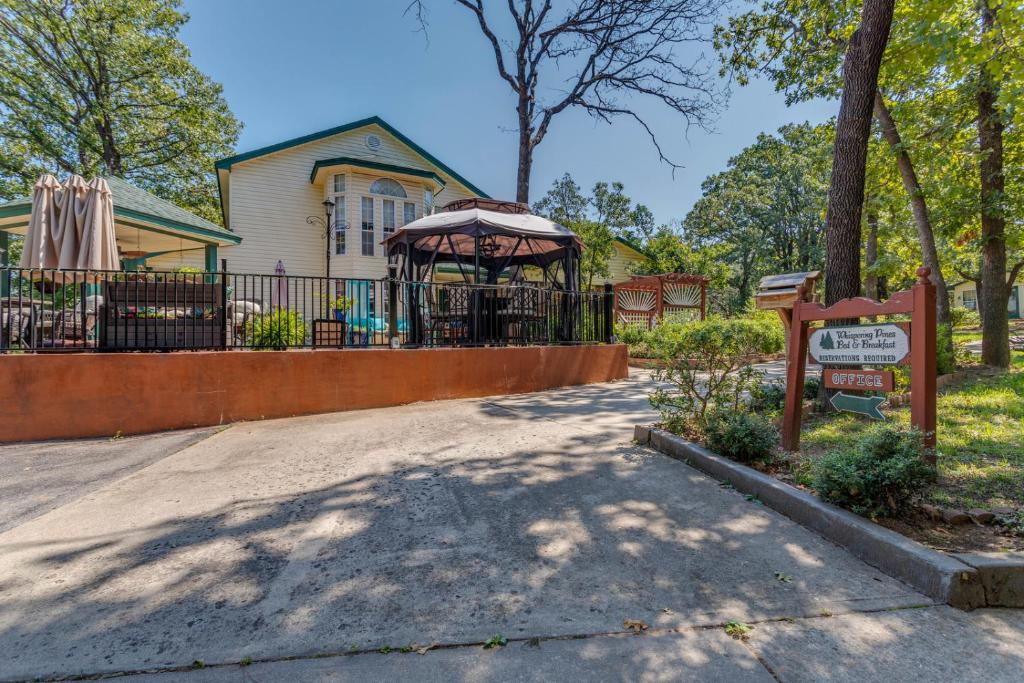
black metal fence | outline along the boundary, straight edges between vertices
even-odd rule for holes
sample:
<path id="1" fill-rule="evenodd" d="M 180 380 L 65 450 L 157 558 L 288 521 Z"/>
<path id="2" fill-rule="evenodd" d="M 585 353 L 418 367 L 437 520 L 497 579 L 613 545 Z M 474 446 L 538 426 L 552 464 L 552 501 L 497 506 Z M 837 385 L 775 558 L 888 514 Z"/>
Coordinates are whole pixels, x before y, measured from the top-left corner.
<path id="1" fill-rule="evenodd" d="M 391 278 L 361 279 L 203 272 L 124 272 L 2 268 L 0 272 L 0 353 L 62 351 L 156 351 L 218 349 L 246 349 L 488 346 L 604 343 L 612 336 L 612 292 L 571 292 L 526 284 L 502 285 L 409 282 Z"/>

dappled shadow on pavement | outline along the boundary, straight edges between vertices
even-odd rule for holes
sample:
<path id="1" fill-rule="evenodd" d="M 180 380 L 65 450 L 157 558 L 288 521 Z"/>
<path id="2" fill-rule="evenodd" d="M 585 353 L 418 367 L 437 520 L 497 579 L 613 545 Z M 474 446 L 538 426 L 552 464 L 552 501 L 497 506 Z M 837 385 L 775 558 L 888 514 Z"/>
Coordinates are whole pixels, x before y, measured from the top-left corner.
<path id="1" fill-rule="evenodd" d="M 803 529 L 675 461 L 628 443 L 627 421 L 591 419 L 597 413 L 643 412 L 640 402 L 615 393 L 636 386 L 625 383 L 489 401 L 463 401 L 238 426 L 110 487 L 0 536 L 0 678 L 80 674 L 268 658 L 305 656 L 415 644 L 479 642 L 497 633 L 524 638 L 621 632 L 624 619 L 641 619 L 655 629 L 921 604 L 924 598 Z M 637 678 L 670 673 L 679 666 L 699 673 L 701 662 L 682 651 L 638 663 Z"/>

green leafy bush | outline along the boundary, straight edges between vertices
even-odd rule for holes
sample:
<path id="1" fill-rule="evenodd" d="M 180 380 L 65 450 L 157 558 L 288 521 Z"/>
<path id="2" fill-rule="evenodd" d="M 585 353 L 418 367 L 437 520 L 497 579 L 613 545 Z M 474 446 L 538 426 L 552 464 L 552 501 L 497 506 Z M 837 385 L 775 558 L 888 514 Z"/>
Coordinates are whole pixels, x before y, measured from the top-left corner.
<path id="1" fill-rule="evenodd" d="M 651 358 L 653 355 L 647 343 L 648 330 L 642 325 L 630 323 L 620 323 L 615 325 L 615 333 L 619 342 L 626 344 L 629 348 L 629 356 L 636 358 Z"/>
<path id="2" fill-rule="evenodd" d="M 957 367 L 956 351 L 952 339 L 952 328 L 948 325 L 938 325 L 936 329 L 936 369 L 938 375 L 948 374 L 954 372 Z"/>
<path id="3" fill-rule="evenodd" d="M 821 381 L 819 377 L 806 377 L 805 380 L 803 390 L 803 399 L 809 401 L 816 400 L 819 394 Z"/>
<path id="4" fill-rule="evenodd" d="M 742 463 L 766 463 L 773 460 L 773 450 L 778 443 L 779 435 L 774 425 L 761 415 L 729 409 L 717 409 L 708 414 L 704 428 L 705 442 L 708 448 L 724 456 Z"/>
<path id="5" fill-rule="evenodd" d="M 671 386 L 658 388 L 649 397 L 652 405 L 661 412 L 662 423 L 685 421 L 702 430 L 708 409 L 728 407 L 738 411 L 743 393 L 761 381 L 763 374 L 750 366 L 749 358 L 754 355 L 774 353 L 783 347 L 783 333 L 780 325 L 761 320 L 709 318 L 705 320 L 679 324 L 662 324 L 647 334 L 647 342 L 655 356 L 664 362 L 664 366 L 654 372 L 655 380 Z"/>
<path id="6" fill-rule="evenodd" d="M 751 387 L 750 392 L 751 399 L 750 404 L 751 410 L 758 412 L 769 412 L 769 413 L 781 411 L 784 407 L 786 393 L 784 384 L 780 381 L 758 383 Z"/>
<path id="7" fill-rule="evenodd" d="M 953 328 L 976 328 L 981 326 L 980 316 L 978 312 L 959 306 L 954 306 L 950 308 L 950 321 Z"/>
<path id="8" fill-rule="evenodd" d="M 257 348 L 275 349 L 282 349 L 303 344 L 307 335 L 308 325 L 297 311 L 279 308 L 267 313 L 252 317 L 246 325 L 246 339 L 248 343 Z"/>
<path id="9" fill-rule="evenodd" d="M 884 425 L 878 425 L 866 431 L 862 437 L 852 445 L 830 451 L 815 462 L 812 468 L 813 486 L 823 499 L 859 514 L 875 517 L 896 515 L 906 510 L 914 498 L 926 490 L 935 480 L 935 468 L 921 459 L 921 432 Z"/>

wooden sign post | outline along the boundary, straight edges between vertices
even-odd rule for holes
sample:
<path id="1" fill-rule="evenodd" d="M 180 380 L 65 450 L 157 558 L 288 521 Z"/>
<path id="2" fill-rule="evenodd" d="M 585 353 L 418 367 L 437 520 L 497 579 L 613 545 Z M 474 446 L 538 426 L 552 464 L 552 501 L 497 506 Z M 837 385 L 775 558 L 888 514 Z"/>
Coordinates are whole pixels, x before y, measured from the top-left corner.
<path id="1" fill-rule="evenodd" d="M 799 449 L 802 408 L 801 403 L 809 346 L 813 358 L 823 365 L 825 387 L 843 389 L 831 400 L 836 408 L 864 414 L 875 419 L 885 419 L 878 409 L 882 398 L 851 395 L 846 391 L 891 391 L 894 385 L 892 372 L 874 370 L 828 368 L 829 364 L 844 365 L 887 365 L 906 364 L 908 357 L 911 368 L 911 424 L 924 434 L 924 457 L 934 465 L 936 434 L 936 330 L 935 289 L 928 279 L 930 269 L 923 267 L 917 270 L 918 282 L 909 290 L 896 293 L 884 303 L 861 297 L 842 300 L 829 307 L 816 303 L 799 301 L 793 305 L 788 349 L 786 401 L 783 422 L 783 447 L 791 452 Z M 911 314 L 909 339 L 904 325 L 896 323 L 834 326 L 821 328 L 808 335 L 809 322 L 853 319 L 902 313 Z"/>

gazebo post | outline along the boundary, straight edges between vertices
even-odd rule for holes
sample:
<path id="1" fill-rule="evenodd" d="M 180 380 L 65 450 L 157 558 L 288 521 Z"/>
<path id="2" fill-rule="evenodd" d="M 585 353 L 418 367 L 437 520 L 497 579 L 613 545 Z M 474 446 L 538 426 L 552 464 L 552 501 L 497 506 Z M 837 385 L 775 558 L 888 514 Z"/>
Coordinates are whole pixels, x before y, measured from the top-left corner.
<path id="1" fill-rule="evenodd" d="M 415 267 L 412 246 L 407 244 L 405 248 L 405 266 L 407 318 L 407 324 L 410 341 L 414 344 L 422 343 L 421 326 L 419 317 L 418 300 L 419 292 L 415 289 L 414 279 Z"/>
<path id="2" fill-rule="evenodd" d="M 480 239 L 478 235 L 477 237 L 474 237 L 474 284 L 480 284 Z"/>

